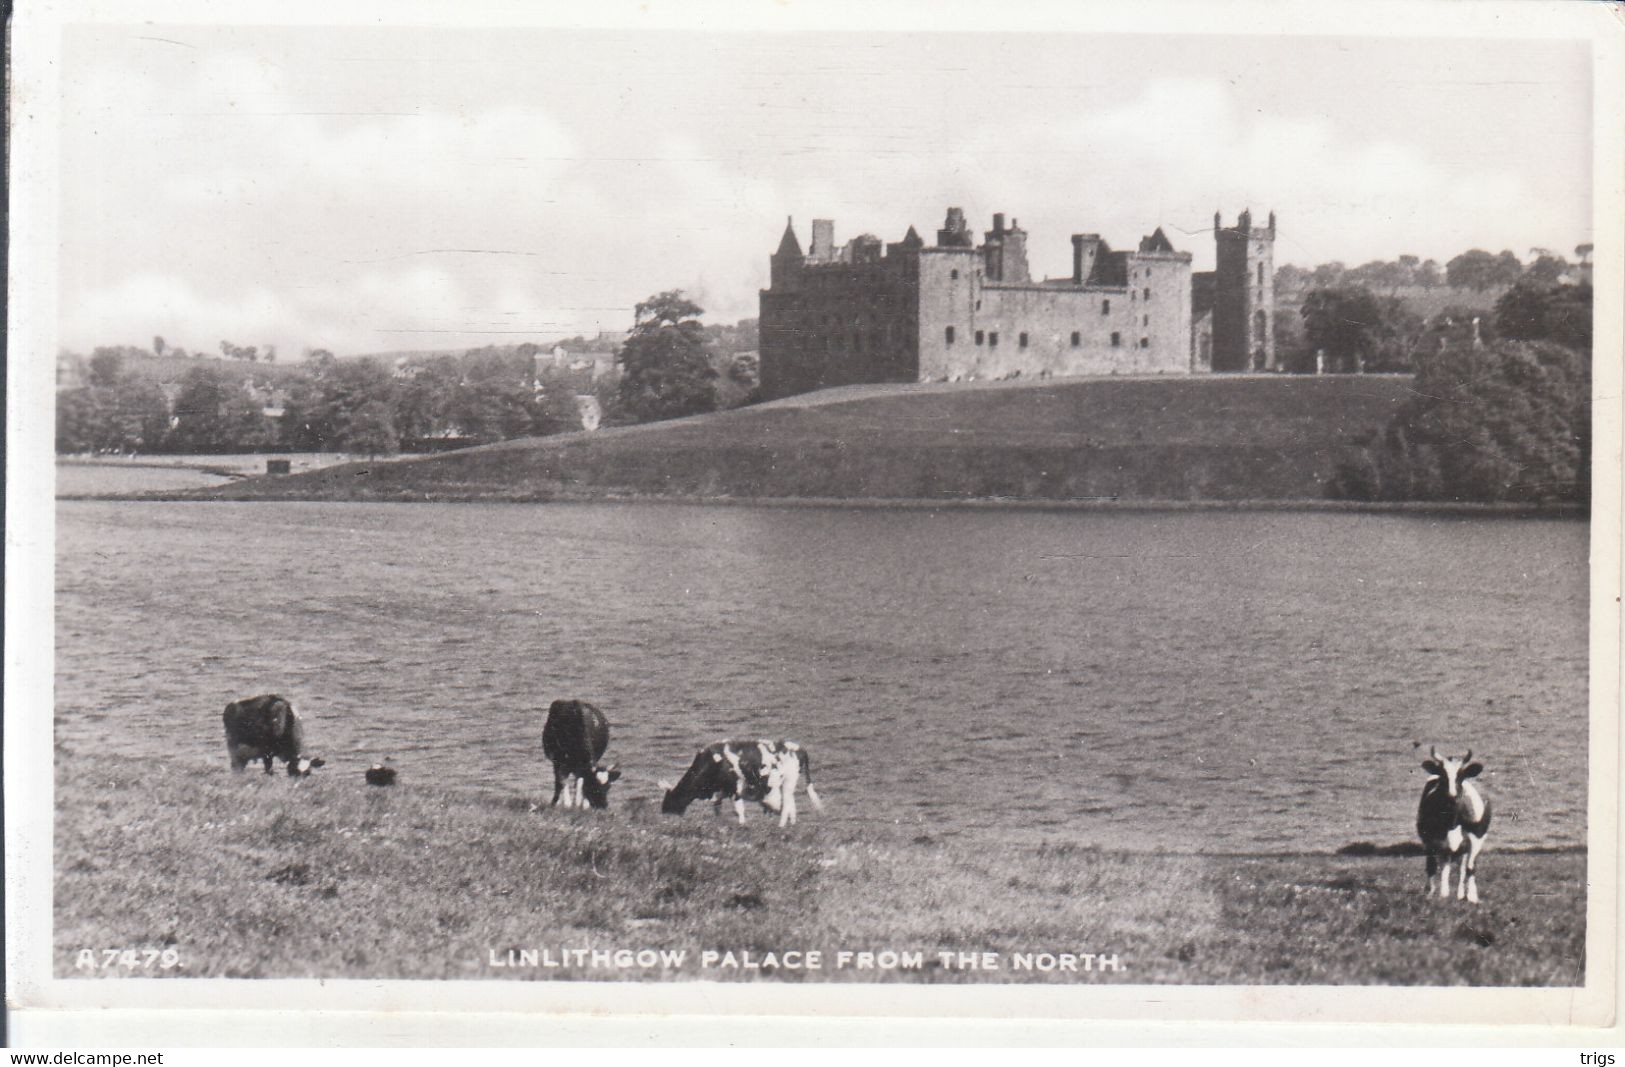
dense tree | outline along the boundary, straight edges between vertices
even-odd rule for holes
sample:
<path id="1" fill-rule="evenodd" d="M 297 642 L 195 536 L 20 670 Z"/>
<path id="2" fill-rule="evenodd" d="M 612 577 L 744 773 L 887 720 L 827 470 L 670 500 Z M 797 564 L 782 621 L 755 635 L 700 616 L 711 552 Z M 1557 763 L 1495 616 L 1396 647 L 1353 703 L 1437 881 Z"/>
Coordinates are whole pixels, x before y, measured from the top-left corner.
<path id="1" fill-rule="evenodd" d="M 1395 297 L 1379 297 L 1361 285 L 1311 289 L 1300 311 L 1304 325 L 1304 344 L 1310 355 L 1324 353 L 1326 371 L 1335 373 L 1384 372 L 1410 370 L 1411 352 L 1422 323 Z"/>
<path id="2" fill-rule="evenodd" d="M 257 450 L 273 443 L 273 429 L 263 412 L 263 405 L 240 386 L 229 382 L 214 366 L 194 366 L 183 379 L 175 403 L 175 424 L 168 438 L 168 446 L 175 451 L 205 453 Z"/>
<path id="3" fill-rule="evenodd" d="M 708 358 L 704 329 L 698 320 L 703 311 L 680 291 L 662 292 L 637 305 L 633 327 L 617 358 L 622 372 L 618 393 L 621 408 L 630 416 L 641 421 L 678 417 L 712 411 L 717 407 L 716 372 Z"/>
<path id="4" fill-rule="evenodd" d="M 1286 264 L 1276 269 L 1274 279 L 1275 290 L 1278 297 L 1283 295 L 1297 292 L 1308 287 L 1310 283 L 1310 276 L 1308 271 L 1291 264 Z"/>
<path id="5" fill-rule="evenodd" d="M 1569 270 L 1569 263 L 1562 257 L 1546 253 L 1542 250 L 1541 254 L 1526 268 L 1521 281 L 1531 281 L 1542 284 L 1555 284 Z"/>
<path id="6" fill-rule="evenodd" d="M 169 410 L 161 390 L 152 382 L 124 374 L 124 352 L 118 348 L 97 348 L 91 358 L 88 382 L 84 387 L 59 393 L 57 411 L 57 449 L 64 452 L 131 452 L 156 450 L 162 446 L 168 431 Z"/>
<path id="7" fill-rule="evenodd" d="M 451 429 L 449 413 L 452 409 L 456 391 L 461 387 L 462 373 L 458 360 L 452 356 L 439 356 L 409 364 L 396 386 L 395 422 L 398 432 L 403 442 L 435 437 Z"/>
<path id="8" fill-rule="evenodd" d="M 386 398 L 374 397 L 365 400 L 355 407 L 338 414 L 336 440 L 344 451 L 370 455 L 391 454 L 399 450 L 400 439 L 395 424 L 394 414 Z"/>
<path id="9" fill-rule="evenodd" d="M 452 424 L 466 436 L 482 441 L 496 441 L 540 433 L 542 412 L 536 392 L 527 377 L 519 378 L 510 374 L 469 377 L 457 387 L 453 394 L 446 413 Z"/>
<path id="10" fill-rule="evenodd" d="M 1579 285 L 1544 284 L 1526 278 L 1513 286 L 1496 301 L 1494 316 L 1497 331 L 1506 338 L 1518 340 L 1549 340 L 1571 347 L 1589 356 L 1592 346 L 1592 286 L 1583 283 Z"/>
<path id="11" fill-rule="evenodd" d="M 94 391 L 89 386 L 60 391 L 56 397 L 55 447 L 57 452 L 63 454 L 90 452 L 95 450 L 94 441 L 101 418 Z"/>
<path id="12" fill-rule="evenodd" d="M 1334 495 L 1371 499 L 1585 503 L 1589 495 L 1590 407 L 1590 366 L 1588 358 L 1570 348 L 1547 341 L 1473 341 L 1469 331 L 1447 327 L 1438 350 L 1419 352 L 1415 396 L 1395 416 L 1379 442 L 1341 466 L 1332 488 Z"/>
<path id="13" fill-rule="evenodd" d="M 395 419 L 395 382 L 388 368 L 374 358 L 335 360 L 330 353 L 313 353 L 306 375 L 291 386 L 284 416 L 284 441 L 300 450 L 392 452 L 398 448 L 399 434 Z"/>
<path id="14" fill-rule="evenodd" d="M 90 357 L 88 379 L 91 385 L 110 387 L 123 376 L 124 357 L 120 349 L 109 347 L 96 347 Z"/>
<path id="15" fill-rule="evenodd" d="M 1449 286 L 1456 288 L 1467 288 L 1479 291 L 1504 285 L 1510 285 L 1522 275 L 1522 265 L 1515 254 L 1508 250 L 1495 255 L 1480 249 L 1472 249 L 1455 257 L 1446 264 L 1446 276 Z"/>

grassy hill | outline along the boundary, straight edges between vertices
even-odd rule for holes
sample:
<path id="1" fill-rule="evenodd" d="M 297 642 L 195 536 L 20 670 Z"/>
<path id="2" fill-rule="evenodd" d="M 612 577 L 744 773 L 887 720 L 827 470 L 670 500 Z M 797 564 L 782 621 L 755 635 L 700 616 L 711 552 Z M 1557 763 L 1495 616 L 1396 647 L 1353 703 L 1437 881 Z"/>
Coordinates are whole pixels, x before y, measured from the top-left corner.
<path id="1" fill-rule="evenodd" d="M 1182 379 L 1098 379 L 1024 384 L 849 387 L 713 415 L 649 425 L 508 442 L 424 459 L 343 465 L 289 477 L 252 479 L 210 491 L 211 496 L 235 499 L 531 500 L 621 497 L 1095 501 L 1220 501 L 1321 499 L 1338 458 L 1379 430 L 1410 393 L 1409 377 L 1268 377 Z"/>

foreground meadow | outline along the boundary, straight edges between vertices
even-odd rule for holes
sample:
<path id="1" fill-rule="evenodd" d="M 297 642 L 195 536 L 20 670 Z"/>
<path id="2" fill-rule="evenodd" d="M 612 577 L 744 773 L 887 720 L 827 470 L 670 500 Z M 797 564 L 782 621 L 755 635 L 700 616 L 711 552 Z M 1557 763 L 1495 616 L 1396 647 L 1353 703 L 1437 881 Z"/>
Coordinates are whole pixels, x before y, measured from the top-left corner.
<path id="1" fill-rule="evenodd" d="M 531 810 L 538 797 L 443 791 L 407 777 L 394 789 L 369 789 L 348 769 L 299 781 L 207 766 L 107 760 L 57 746 L 54 969 L 59 976 L 132 974 L 238 977 L 996 981 L 1191 983 L 1574 985 L 1584 982 L 1584 852 L 1506 852 L 1487 851 L 1479 879 L 1486 903 L 1476 908 L 1423 898 L 1420 858 L 1318 855 L 1237 856 L 1112 852 L 1054 843 L 1008 848 L 902 830 L 878 819 L 873 832 L 855 834 L 805 809 L 801 824 L 782 832 L 759 808 L 743 829 L 700 805 L 680 820 L 635 803 L 606 814 Z M 682 950 L 683 964 L 597 966 L 575 949 Z M 836 969 L 837 952 L 919 952 L 918 968 Z M 172 950 L 180 965 L 100 966 L 111 948 Z M 1016 953 L 1073 954 L 1076 969 L 1012 970 Z M 786 967 L 785 953 L 823 951 L 822 970 Z M 959 953 L 996 953 L 998 970 L 962 969 Z M 567 965 L 513 967 L 523 949 Z M 719 957 L 702 970 L 705 950 Z"/>

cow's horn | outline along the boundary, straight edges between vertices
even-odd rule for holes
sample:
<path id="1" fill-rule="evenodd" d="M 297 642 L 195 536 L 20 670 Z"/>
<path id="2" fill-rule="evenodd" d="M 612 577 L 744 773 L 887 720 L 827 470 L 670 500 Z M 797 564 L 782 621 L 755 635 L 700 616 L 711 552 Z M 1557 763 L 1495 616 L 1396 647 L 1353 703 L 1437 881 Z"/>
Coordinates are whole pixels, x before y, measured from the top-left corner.
<path id="1" fill-rule="evenodd" d="M 1430 744 L 1429 754 L 1430 760 L 1437 761 L 1438 759 L 1438 755 L 1436 751 L 1436 745 Z"/>
<path id="2" fill-rule="evenodd" d="M 1469 748 L 1463 758 L 1463 764 L 1470 762 L 1472 758 L 1472 750 Z"/>

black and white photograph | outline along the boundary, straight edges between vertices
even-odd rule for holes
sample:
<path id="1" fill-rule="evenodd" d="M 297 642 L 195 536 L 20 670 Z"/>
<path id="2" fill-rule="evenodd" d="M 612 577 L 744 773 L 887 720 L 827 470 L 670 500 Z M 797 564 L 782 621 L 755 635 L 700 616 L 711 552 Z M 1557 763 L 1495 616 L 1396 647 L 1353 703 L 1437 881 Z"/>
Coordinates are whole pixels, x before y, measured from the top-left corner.
<path id="1" fill-rule="evenodd" d="M 1606 1027 L 1616 1002 L 1620 291 L 1620 24 L 1599 5 L 1402 4 L 1409 22 L 1332 9 L 884 5 L 822 17 L 784 4 L 411 8 L 96 5 L 18 16 L 9 343 L 6 681 L 8 1001 L 16 1008 L 258 1010 L 279 989 L 292 1009 L 878 1015 Z"/>

